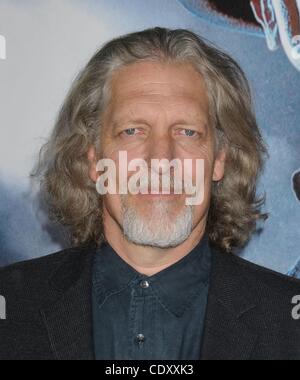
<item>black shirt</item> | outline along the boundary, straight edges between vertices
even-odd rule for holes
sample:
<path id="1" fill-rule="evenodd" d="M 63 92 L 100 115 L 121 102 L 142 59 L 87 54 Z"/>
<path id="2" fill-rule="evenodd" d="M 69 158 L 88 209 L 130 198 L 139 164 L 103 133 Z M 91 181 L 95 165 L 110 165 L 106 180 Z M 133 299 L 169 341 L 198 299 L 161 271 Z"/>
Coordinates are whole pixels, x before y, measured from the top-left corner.
<path id="1" fill-rule="evenodd" d="M 150 277 L 139 273 L 129 265 L 106 243 L 99 250 L 95 256 L 93 275 L 93 318 L 95 353 L 97 360 L 196 360 L 200 359 L 204 319 L 206 310 L 211 266 L 211 251 L 207 234 L 199 244 L 185 257 L 173 265 Z"/>

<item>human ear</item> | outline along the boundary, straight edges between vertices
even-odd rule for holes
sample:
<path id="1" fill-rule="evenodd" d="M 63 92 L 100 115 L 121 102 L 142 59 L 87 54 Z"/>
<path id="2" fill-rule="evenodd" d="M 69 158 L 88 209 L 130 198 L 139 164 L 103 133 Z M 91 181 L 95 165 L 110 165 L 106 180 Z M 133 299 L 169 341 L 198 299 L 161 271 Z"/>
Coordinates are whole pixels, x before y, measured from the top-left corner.
<path id="1" fill-rule="evenodd" d="M 227 150 L 223 149 L 218 152 L 216 157 L 215 160 L 213 174 L 213 181 L 217 182 L 221 181 L 224 177 L 225 171 L 226 153 L 226 151 Z"/>
<path id="2" fill-rule="evenodd" d="M 89 176 L 91 180 L 95 183 L 96 183 L 99 176 L 98 172 L 97 171 L 97 160 L 96 151 L 94 146 L 91 146 L 88 151 L 89 170 Z"/>

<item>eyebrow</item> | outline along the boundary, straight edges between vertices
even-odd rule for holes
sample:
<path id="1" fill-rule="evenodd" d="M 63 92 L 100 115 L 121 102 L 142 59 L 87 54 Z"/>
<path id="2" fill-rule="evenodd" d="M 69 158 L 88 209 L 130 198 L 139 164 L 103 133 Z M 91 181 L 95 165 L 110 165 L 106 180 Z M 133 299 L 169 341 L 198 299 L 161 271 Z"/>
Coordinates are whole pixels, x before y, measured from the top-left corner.
<path id="1" fill-rule="evenodd" d="M 127 120 L 123 122 L 115 120 L 112 125 L 113 125 L 114 130 L 115 129 L 119 128 L 122 124 L 129 124 L 127 123 L 136 124 L 145 124 L 149 125 L 149 124 L 145 119 L 141 119 L 139 118 L 137 119 L 127 119 Z"/>
<path id="2" fill-rule="evenodd" d="M 127 119 L 126 121 L 122 122 L 118 120 L 116 120 L 112 123 L 113 129 L 117 129 L 123 124 L 129 124 L 140 125 L 142 124 L 150 126 L 149 122 L 142 118 L 138 118 L 134 119 Z M 194 120 L 180 119 L 176 120 L 172 125 L 198 125 L 202 125 L 206 127 L 208 123 L 204 118 L 198 118 Z"/>

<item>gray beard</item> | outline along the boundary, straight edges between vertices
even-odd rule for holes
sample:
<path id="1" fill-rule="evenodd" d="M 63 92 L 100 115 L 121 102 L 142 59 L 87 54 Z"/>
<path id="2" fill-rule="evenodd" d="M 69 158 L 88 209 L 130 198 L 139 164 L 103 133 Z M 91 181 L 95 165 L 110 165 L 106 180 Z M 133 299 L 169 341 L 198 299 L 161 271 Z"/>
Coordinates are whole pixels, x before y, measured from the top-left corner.
<path id="1" fill-rule="evenodd" d="M 169 210 L 171 206 L 168 202 L 161 200 L 153 203 L 152 211 L 151 214 L 144 217 L 133 207 L 128 205 L 126 201 L 126 197 L 122 197 L 122 209 L 123 219 L 122 223 L 124 236 L 129 241 L 138 245 L 155 247 L 160 248 L 173 248 L 178 246 L 188 239 L 192 233 L 193 223 L 193 206 L 186 206 L 181 213 L 174 218 L 171 217 Z"/>

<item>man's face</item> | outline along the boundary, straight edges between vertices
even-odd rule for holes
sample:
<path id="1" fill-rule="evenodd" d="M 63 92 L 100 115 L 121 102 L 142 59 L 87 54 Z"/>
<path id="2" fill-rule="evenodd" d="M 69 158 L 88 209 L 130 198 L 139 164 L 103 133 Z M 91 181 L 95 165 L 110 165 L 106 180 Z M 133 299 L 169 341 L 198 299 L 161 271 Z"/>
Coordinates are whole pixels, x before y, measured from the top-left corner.
<path id="1" fill-rule="evenodd" d="M 213 130 L 209 124 L 209 103 L 204 81 L 191 64 L 167 64 L 151 62 L 144 62 L 130 65 L 121 69 L 114 74 L 112 82 L 112 97 L 103 117 L 101 148 L 101 158 L 109 158 L 115 161 L 118 174 L 119 168 L 119 151 L 127 152 L 129 162 L 134 159 L 143 159 L 150 165 L 152 159 L 166 159 L 170 161 L 177 158 L 183 163 L 185 159 L 191 159 L 194 165 L 191 173 L 194 185 L 196 181 L 196 159 L 203 159 L 205 163 L 204 200 L 200 205 L 186 206 L 187 193 L 177 194 L 172 193 L 168 195 L 159 194 L 117 195 L 108 194 L 104 196 L 104 216 L 116 222 L 123 231 L 128 240 L 138 244 L 166 248 L 178 246 L 185 241 L 199 224 L 205 225 L 209 208 L 212 181 L 219 181 L 224 173 L 224 156 L 220 153 L 216 159 Z M 98 179 L 94 168 L 90 172 L 93 179 Z M 92 150 L 89 158 L 96 158 Z M 129 171 L 128 178 L 135 174 Z M 171 171 L 171 185 L 173 177 Z"/>

